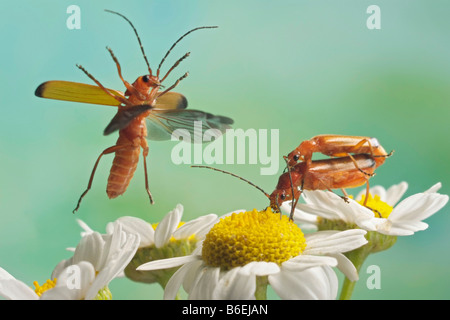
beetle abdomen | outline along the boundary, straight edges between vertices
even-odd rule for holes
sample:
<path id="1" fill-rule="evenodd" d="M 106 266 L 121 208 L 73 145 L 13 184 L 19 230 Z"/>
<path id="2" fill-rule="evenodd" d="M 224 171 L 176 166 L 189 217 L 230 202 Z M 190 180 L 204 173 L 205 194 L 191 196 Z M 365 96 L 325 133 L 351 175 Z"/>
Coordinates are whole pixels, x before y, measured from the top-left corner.
<path id="1" fill-rule="evenodd" d="M 140 150 L 140 146 L 134 146 L 126 139 L 119 137 L 117 145 L 126 143 L 127 141 L 130 145 L 127 147 L 116 151 L 115 155 L 108 180 L 107 189 L 107 196 L 111 199 L 123 194 L 126 190 L 130 182 L 133 177 L 135 171 L 139 160 Z"/>

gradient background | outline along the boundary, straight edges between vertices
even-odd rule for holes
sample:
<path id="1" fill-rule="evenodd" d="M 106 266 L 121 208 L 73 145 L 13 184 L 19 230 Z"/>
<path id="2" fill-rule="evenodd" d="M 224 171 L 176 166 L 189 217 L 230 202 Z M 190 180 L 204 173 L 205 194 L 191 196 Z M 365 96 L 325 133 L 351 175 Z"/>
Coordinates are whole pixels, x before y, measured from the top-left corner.
<path id="1" fill-rule="evenodd" d="M 440 193 L 449 194 L 450 78 L 449 1 L 432 1 L 270 1 L 121 1 L 27 1 L 0 4 L 0 31 L 2 43 L 0 65 L 1 116 L 0 125 L 0 266 L 26 283 L 44 282 L 58 262 L 70 256 L 64 249 L 78 244 L 80 229 L 75 220 L 82 219 L 95 230 L 104 232 L 106 223 L 125 215 L 133 215 L 156 223 L 179 202 L 185 206 L 184 221 L 209 213 L 221 214 L 237 209 L 264 208 L 268 203 L 260 192 L 232 177 L 173 164 L 169 158 L 174 142 L 150 142 L 149 177 L 156 204 L 150 207 L 144 188 L 143 168 L 141 164 L 125 195 L 115 200 L 108 200 L 105 191 L 112 156 L 106 156 L 99 166 L 93 185 L 76 216 L 71 212 L 87 183 L 95 160 L 101 151 L 115 143 L 117 135 L 103 136 L 102 131 L 115 113 L 116 108 L 40 99 L 34 96 L 34 89 L 47 79 L 92 83 L 74 64 L 80 63 L 107 87 L 124 90 L 106 46 L 110 46 L 120 61 L 125 78 L 131 82 L 147 71 L 131 27 L 122 18 L 103 12 L 105 8 L 121 12 L 133 21 L 140 35 L 151 64 L 154 68 L 171 44 L 184 32 L 196 26 L 219 25 L 220 29 L 200 31 L 183 40 L 168 59 L 166 68 L 188 50 L 191 54 L 172 75 L 167 85 L 188 70 L 191 75 L 176 88 L 188 97 L 190 107 L 235 118 L 235 128 L 280 129 L 280 157 L 314 135 L 327 133 L 376 136 L 387 150 L 397 151 L 377 172 L 371 183 L 386 186 L 407 180 L 409 187 L 406 196 L 423 191 L 439 181 L 444 185 Z M 390 250 L 370 256 L 362 270 L 373 263 L 381 267 L 381 290 L 368 290 L 365 285 L 367 275 L 364 271 L 354 293 L 354 299 L 448 299 L 450 295 L 449 269 L 450 265 L 449 205 L 427 220 L 430 229 L 401 239 Z M 115 279 L 110 286 L 115 299 L 161 299 L 162 291 L 158 286 L 134 283 L 126 279 Z M 223 165 L 219 167 L 246 177 L 271 193 L 278 180 L 278 176 L 259 176 L 260 165 Z M 375 3 L 381 7 L 381 30 L 366 29 L 367 7 Z M 68 30 L 66 9 L 71 3 L 81 7 L 81 30 Z"/>

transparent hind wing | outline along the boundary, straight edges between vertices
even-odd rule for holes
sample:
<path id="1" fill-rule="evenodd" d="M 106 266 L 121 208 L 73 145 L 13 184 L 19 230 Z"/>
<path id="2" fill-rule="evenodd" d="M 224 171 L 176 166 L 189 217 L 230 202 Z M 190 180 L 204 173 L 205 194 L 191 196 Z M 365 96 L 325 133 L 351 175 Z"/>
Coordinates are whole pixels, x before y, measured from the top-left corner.
<path id="1" fill-rule="evenodd" d="M 148 133 L 147 138 L 151 140 L 170 140 L 172 136 L 176 139 L 182 139 L 191 143 L 198 142 L 210 142 L 212 136 L 218 137 L 226 131 L 233 123 L 233 119 L 226 117 L 212 114 L 197 110 L 163 110 L 153 109 L 147 119 L 147 127 Z"/>

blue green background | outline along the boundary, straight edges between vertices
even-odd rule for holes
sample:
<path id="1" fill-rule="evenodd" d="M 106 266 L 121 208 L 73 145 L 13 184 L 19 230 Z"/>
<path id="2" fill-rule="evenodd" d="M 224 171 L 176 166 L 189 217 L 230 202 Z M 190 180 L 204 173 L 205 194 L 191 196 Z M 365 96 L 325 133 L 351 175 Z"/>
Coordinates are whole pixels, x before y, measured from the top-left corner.
<path id="1" fill-rule="evenodd" d="M 151 64 L 154 68 L 171 45 L 182 33 L 197 26 L 218 25 L 220 29 L 199 31 L 182 41 L 169 57 L 166 67 L 189 50 L 192 54 L 173 73 L 167 85 L 188 70 L 191 75 L 176 88 L 189 98 L 189 107 L 232 117 L 237 129 L 280 129 L 280 157 L 314 135 L 328 133 L 375 136 L 388 151 L 395 148 L 395 153 L 377 172 L 371 183 L 386 186 L 405 181 L 410 185 L 405 197 L 424 190 L 441 180 L 441 193 L 449 194 L 450 78 L 449 1 L 383 1 L 248 1 L 20 1 L 0 3 L 0 82 L 1 104 L 0 129 L 0 266 L 31 286 L 33 281 L 45 282 L 57 262 L 70 256 L 64 248 L 76 246 L 80 236 L 76 218 L 82 219 L 95 230 L 104 232 L 106 223 L 125 215 L 134 215 L 155 223 L 179 203 L 184 205 L 184 221 L 209 213 L 223 214 L 236 209 L 264 208 L 269 202 L 260 192 L 239 180 L 218 173 L 173 164 L 169 156 L 175 142 L 150 142 L 149 169 L 150 185 L 157 204 L 150 206 L 144 188 L 143 168 L 140 164 L 126 194 L 114 200 L 107 199 L 105 188 L 112 157 L 105 156 L 98 169 L 93 186 L 75 216 L 72 210 L 85 187 L 95 160 L 101 151 L 115 143 L 116 135 L 103 136 L 102 131 L 114 114 L 116 108 L 40 99 L 34 96 L 35 87 L 46 80 L 63 80 L 92 83 L 74 64 L 81 64 L 107 87 L 124 90 L 114 64 L 105 48 L 110 45 L 121 63 L 124 76 L 131 82 L 147 72 L 135 36 L 125 21 L 102 10 L 109 9 L 121 12 L 133 21 L 141 37 Z M 369 256 L 354 294 L 354 299 L 448 299 L 450 295 L 450 262 L 449 205 L 427 220 L 429 228 L 410 237 L 401 237 L 391 250 Z M 125 279 L 115 279 L 110 286 L 115 299 L 161 299 L 162 291 L 158 286 L 135 283 Z M 260 176 L 260 164 L 217 166 L 250 179 L 270 193 L 275 186 L 279 176 Z M 381 290 L 367 290 L 365 269 L 372 264 L 381 266 Z M 66 27 L 67 7 L 72 4 L 81 7 L 81 30 L 70 30 Z M 381 30 L 368 30 L 366 8 L 373 3 L 381 7 Z"/>

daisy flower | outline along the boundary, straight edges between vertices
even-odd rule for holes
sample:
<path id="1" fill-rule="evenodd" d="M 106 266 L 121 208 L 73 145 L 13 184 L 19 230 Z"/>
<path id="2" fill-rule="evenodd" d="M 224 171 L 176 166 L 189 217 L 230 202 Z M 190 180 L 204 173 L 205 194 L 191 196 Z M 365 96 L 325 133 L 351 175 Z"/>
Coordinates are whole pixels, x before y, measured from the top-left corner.
<path id="1" fill-rule="evenodd" d="M 54 270 L 51 277 L 52 280 L 47 280 L 41 287 L 37 282 L 33 282 L 36 288 L 34 291 L 21 281 L 16 279 L 6 271 L 0 268 L 0 295 L 8 299 L 61 299 L 78 300 L 105 299 L 111 299 L 111 294 L 108 288 L 109 282 L 121 272 L 133 257 L 139 244 L 139 236 L 124 232 L 120 223 L 114 223 L 112 234 L 102 235 L 96 232 L 92 232 L 84 236 L 76 248 L 72 257 L 59 263 Z"/>
<path id="2" fill-rule="evenodd" d="M 441 209 L 448 201 L 449 197 L 436 192 L 441 188 L 441 183 L 436 184 L 426 191 L 408 197 L 400 202 L 408 187 L 405 181 L 386 190 L 380 186 L 376 186 L 370 189 L 366 208 L 363 204 L 365 199 L 365 191 L 360 191 L 355 200 L 349 199 L 349 203 L 345 203 L 340 197 L 330 191 L 304 191 L 303 196 L 305 203 L 298 203 L 294 215 L 294 221 L 303 222 L 315 225 L 320 229 L 326 229 L 328 224 L 332 224 L 337 220 L 349 226 L 354 225 L 368 231 L 375 231 L 384 235 L 397 236 L 411 235 L 418 231 L 424 230 L 429 226 L 423 220 L 429 217 Z M 290 203 L 282 204 L 283 211 L 290 211 Z"/>
<path id="3" fill-rule="evenodd" d="M 427 229 L 429 225 L 422 221 L 441 209 L 448 202 L 449 196 L 437 193 L 441 187 L 441 183 L 436 184 L 426 191 L 412 195 L 400 201 L 406 192 L 408 187 L 406 181 L 386 189 L 378 185 L 370 189 L 366 202 L 366 191 L 361 191 L 354 200 L 350 198 L 347 204 L 337 195 L 328 191 L 303 191 L 303 197 L 306 203 L 298 203 L 295 209 L 294 216 L 295 221 L 305 223 L 309 226 L 313 225 L 319 230 L 345 230 L 359 228 L 368 231 L 366 237 L 369 243 L 364 246 L 346 254 L 356 267 L 358 271 L 369 254 L 389 249 L 396 242 L 397 236 L 413 235 L 415 232 Z M 355 282 L 350 279 L 346 279 L 341 294 L 341 300 L 350 298 Z M 282 211 L 290 211 L 290 202 L 282 205 Z"/>
<path id="4" fill-rule="evenodd" d="M 140 239 L 138 249 L 129 264 L 124 270 L 124 275 L 130 279 L 138 282 L 151 283 L 157 282 L 164 288 L 168 280 L 177 269 L 161 270 L 151 272 L 135 270 L 139 265 L 151 261 L 161 259 L 188 255 L 194 250 L 198 241 L 202 240 L 211 226 L 217 219 L 217 215 L 213 214 L 206 215 L 185 223 L 181 221 L 184 209 L 182 205 L 179 204 L 171 211 L 157 224 L 152 224 L 142 219 L 129 216 L 125 216 L 118 219 L 113 223 L 108 223 L 106 229 L 108 234 L 112 232 L 114 224 L 119 222 L 123 227 L 124 231 L 138 235 Z M 84 234 L 94 232 L 84 222 L 78 221 L 84 230 Z"/>
<path id="5" fill-rule="evenodd" d="M 70 299 L 79 300 L 84 298 L 88 293 L 88 289 L 90 285 L 94 280 L 95 276 L 95 271 L 91 263 L 83 261 L 76 265 L 69 266 L 60 273 L 57 278 L 47 280 L 43 285 L 39 285 L 38 281 L 34 281 L 34 290 L 23 282 L 15 278 L 5 270 L 0 267 L 0 296 L 10 300 L 23 300 L 56 299 Z M 51 295 L 45 293 L 52 292 Z M 54 289 L 58 285 L 58 289 Z M 73 277 L 71 280 L 71 274 Z"/>
<path id="6" fill-rule="evenodd" d="M 283 299 L 334 299 L 337 293 L 338 279 L 332 268 L 336 266 L 353 279 L 357 278 L 356 270 L 351 263 L 342 253 L 359 247 L 368 242 L 364 239 L 365 230 L 331 231 L 319 232 L 309 235 L 304 235 L 300 228 L 286 217 L 275 214 L 269 208 L 260 212 L 256 211 L 233 213 L 215 221 L 204 239 L 191 255 L 149 262 L 139 266 L 137 270 L 157 270 L 176 267 L 180 267 L 170 279 L 165 289 L 164 298 L 169 300 L 175 298 L 182 284 L 190 299 L 265 299 L 267 284 Z"/>

